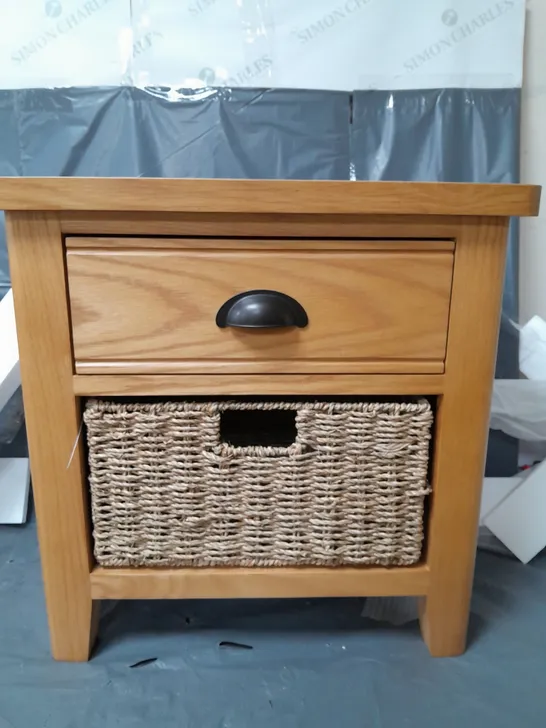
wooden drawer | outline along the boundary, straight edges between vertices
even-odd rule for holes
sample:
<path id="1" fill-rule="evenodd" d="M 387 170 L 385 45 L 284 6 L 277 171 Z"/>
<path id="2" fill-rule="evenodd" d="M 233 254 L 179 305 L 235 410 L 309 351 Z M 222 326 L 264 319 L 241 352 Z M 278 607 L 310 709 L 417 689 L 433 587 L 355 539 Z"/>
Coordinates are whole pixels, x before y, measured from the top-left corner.
<path id="1" fill-rule="evenodd" d="M 300 245 L 279 241 L 228 241 L 67 239 L 67 264 L 76 372 L 252 372 L 256 373 L 371 372 L 442 372 L 445 354 L 453 262 L 453 243 L 437 241 L 415 242 L 300 241 Z M 222 304 L 237 294 L 254 289 L 277 290 L 297 300 L 306 311 L 310 322 L 305 328 L 254 329 L 218 328 L 215 317 Z"/>

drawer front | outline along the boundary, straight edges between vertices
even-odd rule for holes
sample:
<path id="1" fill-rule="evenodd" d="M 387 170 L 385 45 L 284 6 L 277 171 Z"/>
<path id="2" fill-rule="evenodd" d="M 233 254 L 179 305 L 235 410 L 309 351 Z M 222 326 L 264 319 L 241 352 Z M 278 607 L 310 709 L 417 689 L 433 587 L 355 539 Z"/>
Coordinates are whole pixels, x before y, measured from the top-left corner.
<path id="1" fill-rule="evenodd" d="M 66 256 L 77 372 L 245 372 L 366 372 L 443 371 L 453 263 L 452 251 L 407 251 L 390 243 L 388 249 L 343 249 L 312 250 L 118 249 L 71 249 Z M 217 327 L 216 314 L 222 305 L 235 295 L 255 289 L 276 290 L 296 299 L 306 311 L 310 323 L 304 328 L 250 329 Z"/>

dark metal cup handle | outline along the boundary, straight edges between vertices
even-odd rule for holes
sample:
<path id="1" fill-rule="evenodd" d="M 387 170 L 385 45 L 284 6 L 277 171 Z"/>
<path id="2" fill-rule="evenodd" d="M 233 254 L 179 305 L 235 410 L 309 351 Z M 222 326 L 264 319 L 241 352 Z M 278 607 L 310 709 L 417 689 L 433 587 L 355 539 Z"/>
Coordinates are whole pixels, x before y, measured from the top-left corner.
<path id="1" fill-rule="evenodd" d="M 238 294 L 224 303 L 218 311 L 216 318 L 216 325 L 221 328 L 229 327 L 244 328 L 275 328 L 296 327 L 303 328 L 308 325 L 308 317 L 304 308 L 293 298 L 280 292 L 269 290 L 253 290 Z"/>

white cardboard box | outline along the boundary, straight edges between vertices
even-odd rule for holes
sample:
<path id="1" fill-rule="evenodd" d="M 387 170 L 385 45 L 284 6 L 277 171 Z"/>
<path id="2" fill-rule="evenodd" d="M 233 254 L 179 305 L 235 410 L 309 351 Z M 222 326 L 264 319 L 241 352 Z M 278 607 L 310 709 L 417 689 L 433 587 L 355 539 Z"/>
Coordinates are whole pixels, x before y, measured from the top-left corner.
<path id="1" fill-rule="evenodd" d="M 492 509 L 484 517 L 483 522 L 506 547 L 523 563 L 527 563 L 546 547 L 546 461 L 544 461 L 530 470 L 528 475 Z"/>
<path id="2" fill-rule="evenodd" d="M 27 458 L 0 458 L 0 524 L 11 524 L 24 523 L 26 519 L 30 479 L 29 462 Z M 12 291 L 10 290 L 0 302 L 0 412 L 20 385 L 19 359 Z"/>
<path id="3" fill-rule="evenodd" d="M 12 290 L 9 291 L 0 302 L 0 412 L 20 385 L 19 358 Z"/>
<path id="4" fill-rule="evenodd" d="M 21 524 L 26 522 L 30 481 L 29 459 L 25 458 L 0 458 L 0 524 Z"/>

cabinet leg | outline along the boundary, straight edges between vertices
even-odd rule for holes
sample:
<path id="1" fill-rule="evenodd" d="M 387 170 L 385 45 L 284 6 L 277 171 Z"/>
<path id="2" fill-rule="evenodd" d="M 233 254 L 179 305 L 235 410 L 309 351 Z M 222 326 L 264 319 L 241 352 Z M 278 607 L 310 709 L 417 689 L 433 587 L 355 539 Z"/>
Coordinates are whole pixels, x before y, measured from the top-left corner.
<path id="1" fill-rule="evenodd" d="M 76 662 L 85 662 L 90 658 L 97 635 L 100 611 L 100 602 L 91 600 L 85 601 L 81 599 L 71 605 L 67 605 L 68 620 L 63 614 L 60 621 L 54 607 L 48 609 L 51 649 L 54 659 L 61 661 Z"/>
<path id="2" fill-rule="evenodd" d="M 453 657 L 463 654 L 466 648 L 466 639 L 468 619 L 468 606 L 459 604 L 452 604 L 432 596 L 423 598 L 420 603 L 419 616 L 422 635 L 432 657 Z"/>
<path id="3" fill-rule="evenodd" d="M 90 523 L 81 435 L 80 401 L 74 395 L 72 380 L 72 355 L 62 235 L 56 214 L 29 213 L 25 214 L 9 213 L 7 217 L 8 243 L 20 356 L 21 374 L 35 508 L 52 652 L 56 660 L 83 661 L 89 659 L 98 613 L 91 599 L 90 574 L 93 563 L 90 534 Z"/>
<path id="4" fill-rule="evenodd" d="M 435 656 L 456 656 L 465 650 L 469 610 L 473 580 L 477 533 L 489 419 L 491 387 L 493 381 L 506 246 L 507 221 L 493 218 L 463 221 L 456 238 L 448 343 L 446 356 L 444 393 L 439 397 L 433 448 L 432 499 L 426 558 L 430 572 L 429 588 L 421 610 L 421 630 L 431 653 Z"/>

